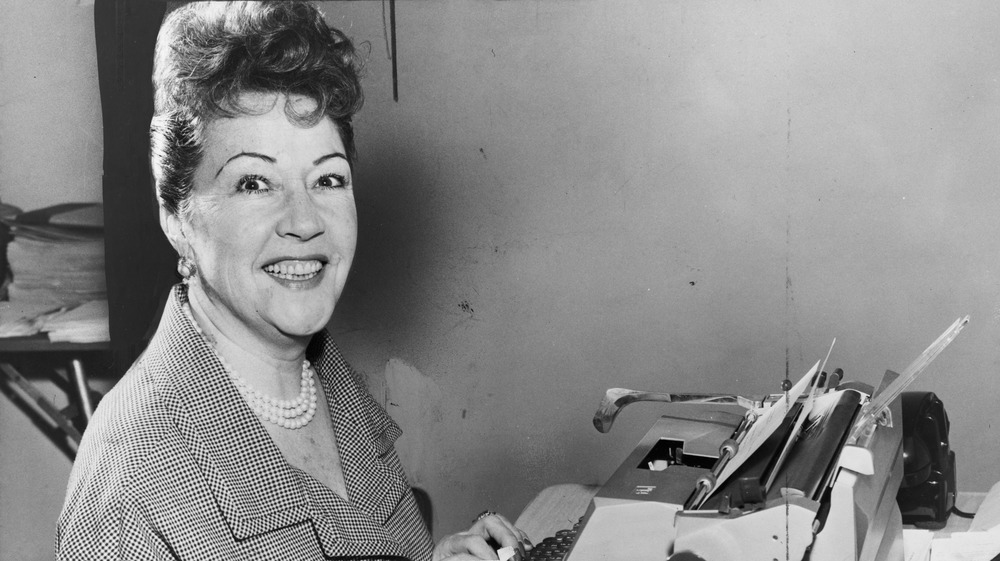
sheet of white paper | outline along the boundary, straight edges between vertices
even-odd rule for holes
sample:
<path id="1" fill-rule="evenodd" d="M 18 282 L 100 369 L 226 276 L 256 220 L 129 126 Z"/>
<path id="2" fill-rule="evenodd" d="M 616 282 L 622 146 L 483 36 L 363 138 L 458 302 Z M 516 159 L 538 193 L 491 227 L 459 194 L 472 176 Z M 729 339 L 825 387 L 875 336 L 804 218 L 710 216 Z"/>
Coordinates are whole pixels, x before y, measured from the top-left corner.
<path id="1" fill-rule="evenodd" d="M 989 561 L 1000 553 L 1000 532 L 982 531 L 980 532 L 957 532 L 952 534 L 950 538 L 933 539 L 931 549 L 931 561 Z"/>
<path id="2" fill-rule="evenodd" d="M 931 545 L 933 537 L 933 531 L 922 529 L 911 529 L 903 528 L 904 558 L 905 561 L 929 561 L 931 552 Z"/>
<path id="3" fill-rule="evenodd" d="M 976 531 L 989 530 L 1000 531 L 1000 482 L 997 482 L 990 490 L 977 510 L 969 529 L 971 531 Z"/>
<path id="4" fill-rule="evenodd" d="M 765 492 L 770 490 L 787 457 L 798 438 L 804 424 L 812 411 L 815 401 L 816 385 L 812 380 L 807 386 L 805 390 L 808 394 L 796 419 L 789 437 L 779 455 L 764 486 Z M 818 377 L 813 377 L 813 381 L 818 381 Z"/>
<path id="5" fill-rule="evenodd" d="M 761 410 L 757 419 L 751 424 L 739 446 L 737 451 L 717 477 L 715 489 L 719 488 L 780 426 L 791 404 L 795 402 L 811 384 L 813 378 L 819 368 L 820 362 L 818 362 L 785 394 L 769 407 Z"/>

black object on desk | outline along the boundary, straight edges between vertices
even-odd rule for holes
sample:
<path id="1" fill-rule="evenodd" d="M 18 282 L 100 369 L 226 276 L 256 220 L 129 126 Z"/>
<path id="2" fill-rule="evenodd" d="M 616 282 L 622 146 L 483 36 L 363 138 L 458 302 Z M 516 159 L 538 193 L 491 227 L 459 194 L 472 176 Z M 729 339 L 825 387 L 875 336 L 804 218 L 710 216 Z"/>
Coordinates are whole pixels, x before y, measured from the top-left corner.
<path id="1" fill-rule="evenodd" d="M 904 523 L 927 529 L 939 529 L 944 527 L 955 503 L 956 493 L 956 476 L 955 453 L 950 449 L 948 436 L 950 424 L 942 402 L 933 392 L 914 392 L 902 393 L 904 477 L 897 495 L 897 500 Z"/>

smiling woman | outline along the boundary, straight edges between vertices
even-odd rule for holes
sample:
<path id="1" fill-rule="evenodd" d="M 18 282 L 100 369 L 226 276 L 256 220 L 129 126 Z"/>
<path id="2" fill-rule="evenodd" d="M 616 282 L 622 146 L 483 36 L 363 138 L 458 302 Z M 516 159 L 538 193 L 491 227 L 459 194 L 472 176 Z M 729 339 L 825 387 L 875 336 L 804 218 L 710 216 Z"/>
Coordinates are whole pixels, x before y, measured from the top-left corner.
<path id="1" fill-rule="evenodd" d="M 526 536 L 502 516 L 488 515 L 434 547 L 392 445 L 400 432 L 345 361 L 325 328 L 342 293 L 356 249 L 357 223 L 352 177 L 354 153 L 351 117 L 362 106 L 357 60 L 349 39 L 327 25 L 312 5 L 296 2 L 210 2 L 185 5 L 168 16 L 158 37 L 154 71 L 156 106 L 151 128 L 152 159 L 162 229 L 178 255 L 182 283 L 172 289 L 158 329 L 146 351 L 100 405 L 81 443 L 57 532 L 57 558 L 258 559 L 364 558 L 369 559 L 497 559 L 489 541 L 524 552 Z"/>
<path id="2" fill-rule="evenodd" d="M 194 188 L 182 216 L 161 209 L 161 224 L 179 255 L 189 260 L 199 273 L 189 285 L 189 298 L 195 316 L 222 333 L 238 333 L 240 349 L 232 349 L 237 356 L 248 356 L 275 345 L 267 354 L 278 354 L 292 342 L 285 339 L 308 338 L 325 327 L 343 290 L 355 251 L 357 224 L 350 167 L 336 126 L 327 118 L 307 127 L 295 124 L 286 117 L 284 107 L 316 105 L 308 97 L 245 93 L 241 102 L 254 113 L 211 121 L 205 128 L 203 156 L 193 175 Z M 274 377 L 264 374 L 261 384 Z"/>

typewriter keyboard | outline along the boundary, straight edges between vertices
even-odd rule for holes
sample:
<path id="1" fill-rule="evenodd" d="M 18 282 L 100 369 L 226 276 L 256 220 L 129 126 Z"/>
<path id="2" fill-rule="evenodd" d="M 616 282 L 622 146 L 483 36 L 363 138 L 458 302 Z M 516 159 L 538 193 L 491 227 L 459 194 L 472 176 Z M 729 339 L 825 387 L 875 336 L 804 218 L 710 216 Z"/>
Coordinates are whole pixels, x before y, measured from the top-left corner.
<path id="1" fill-rule="evenodd" d="M 573 529 L 560 530 L 553 536 L 546 538 L 536 545 L 528 554 L 526 561 L 564 561 L 565 558 L 577 535 L 582 519 L 573 525 Z"/>

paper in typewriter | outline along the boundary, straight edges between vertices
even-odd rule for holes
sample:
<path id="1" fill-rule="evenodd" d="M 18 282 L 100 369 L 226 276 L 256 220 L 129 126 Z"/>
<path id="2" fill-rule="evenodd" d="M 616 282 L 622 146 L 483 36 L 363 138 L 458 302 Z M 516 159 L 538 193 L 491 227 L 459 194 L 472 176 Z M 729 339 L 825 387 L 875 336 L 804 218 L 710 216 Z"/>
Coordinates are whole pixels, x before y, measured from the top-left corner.
<path id="1" fill-rule="evenodd" d="M 839 455 L 861 403 L 862 395 L 853 389 L 830 392 L 818 397 L 808 413 L 803 412 L 804 421 L 789 452 L 787 459 L 776 473 L 772 485 L 768 486 L 767 499 L 775 499 L 790 494 L 818 500 L 836 465 Z"/>
<path id="2" fill-rule="evenodd" d="M 716 477 L 716 482 L 709 496 L 731 477 L 775 431 L 780 428 L 784 419 L 790 408 L 812 384 L 821 362 L 817 361 L 809 371 L 786 393 L 769 407 L 757 411 L 757 418 L 750 425 L 740 440 L 737 451 Z M 701 505 L 694 505 L 695 509 Z"/>

